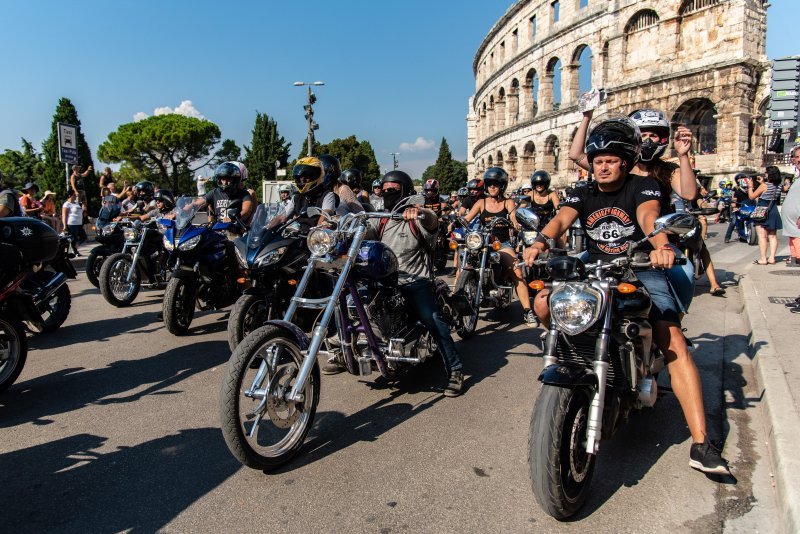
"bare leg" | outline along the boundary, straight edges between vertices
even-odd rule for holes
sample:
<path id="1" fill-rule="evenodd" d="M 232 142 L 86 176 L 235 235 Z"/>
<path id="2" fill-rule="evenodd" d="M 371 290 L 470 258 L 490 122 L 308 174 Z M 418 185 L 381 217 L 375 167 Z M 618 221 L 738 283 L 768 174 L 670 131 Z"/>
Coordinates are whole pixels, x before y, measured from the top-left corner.
<path id="1" fill-rule="evenodd" d="M 761 263 L 766 263 L 767 259 L 766 255 L 768 242 L 767 233 L 763 226 L 757 224 L 755 227 L 757 233 L 758 241 L 758 245 L 760 253 L 760 257 L 758 261 Z"/>
<path id="2" fill-rule="evenodd" d="M 710 254 L 707 248 L 704 244 L 700 252 L 700 258 L 704 265 L 706 270 L 705 272 L 709 280 L 710 286 L 710 291 L 714 291 L 716 289 L 721 287 L 717 279 L 714 269 L 713 263 L 711 259 Z"/>
<path id="3" fill-rule="evenodd" d="M 544 289 L 538 292 L 534 300 L 534 310 L 538 317 L 542 325 L 545 329 L 549 329 L 550 325 L 550 312 L 547 300 L 550 290 L 548 289 Z"/>
<path id="4" fill-rule="evenodd" d="M 705 415 L 702 394 L 702 386 L 698 370 L 690 354 L 679 326 L 665 321 L 657 321 L 654 330 L 656 343 L 664 354 L 669 366 L 672 388 L 680 404 L 694 443 L 701 443 L 705 441 L 706 433 Z"/>
<path id="5" fill-rule="evenodd" d="M 776 230 L 770 230 L 766 232 L 768 238 L 769 248 L 770 254 L 767 261 L 771 263 L 776 263 L 776 255 L 778 246 L 778 242 Z"/>
<path id="6" fill-rule="evenodd" d="M 500 251 L 500 257 L 502 265 L 507 272 L 513 273 L 513 281 L 516 288 L 516 292 L 524 310 L 526 311 L 530 309 L 530 299 L 527 285 L 522 276 L 522 272 L 520 268 L 514 268 L 514 264 L 516 263 L 516 254 L 511 248 L 505 248 Z"/>

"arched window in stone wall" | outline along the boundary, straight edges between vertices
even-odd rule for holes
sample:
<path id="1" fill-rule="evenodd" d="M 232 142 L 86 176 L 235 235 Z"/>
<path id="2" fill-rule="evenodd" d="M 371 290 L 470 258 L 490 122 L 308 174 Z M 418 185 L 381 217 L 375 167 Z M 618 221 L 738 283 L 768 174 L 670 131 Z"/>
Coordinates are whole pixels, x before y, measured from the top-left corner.
<path id="1" fill-rule="evenodd" d="M 648 67 L 663 60 L 659 54 L 662 48 L 661 43 L 662 36 L 658 33 L 659 17 L 655 10 L 645 9 L 637 12 L 628 21 L 624 29 L 624 51 L 623 55 L 624 68 L 629 69 Z"/>
<path id="2" fill-rule="evenodd" d="M 490 95 L 489 99 L 489 103 L 487 109 L 487 122 L 485 134 L 487 136 L 492 135 L 496 131 L 495 114 L 495 102 L 494 95 Z"/>
<path id="3" fill-rule="evenodd" d="M 679 50 L 693 51 L 700 50 L 711 50 L 723 44 L 723 40 L 726 36 L 725 32 L 720 31 L 720 26 L 724 23 L 722 19 L 717 19 L 716 24 L 712 23 L 714 19 L 700 15 L 692 16 L 696 13 L 706 8 L 721 4 L 719 0 L 684 0 L 679 8 L 678 25 Z"/>
<path id="4" fill-rule="evenodd" d="M 689 128 L 694 135 L 693 148 L 699 155 L 715 154 L 717 150 L 717 111 L 713 102 L 705 98 L 697 98 L 688 100 L 679 106 L 672 119 L 673 132 L 677 126 L 683 125 Z"/>
<path id="5" fill-rule="evenodd" d="M 493 166 L 493 159 L 492 155 L 488 155 L 486 159 L 486 163 L 488 166 L 489 167 Z"/>
<path id="6" fill-rule="evenodd" d="M 480 115 L 480 121 L 479 134 L 481 138 L 486 137 L 487 133 L 487 129 L 486 125 L 487 121 L 487 105 L 485 101 L 482 104 L 482 109 Z"/>
<path id="7" fill-rule="evenodd" d="M 691 14 L 704 8 L 719 4 L 721 0 L 683 0 L 680 7 L 679 11 L 679 15 L 683 16 Z"/>
<path id="8" fill-rule="evenodd" d="M 502 86 L 499 90 L 498 97 L 496 103 L 496 117 L 495 130 L 499 131 L 505 128 L 506 122 L 506 95 L 505 90 Z"/>
<path id="9" fill-rule="evenodd" d="M 761 103 L 758 108 L 757 113 L 752 119 L 750 123 L 749 133 L 748 148 L 747 152 L 754 152 L 759 156 L 763 153 L 766 146 L 764 135 L 766 131 L 766 122 L 770 101 L 770 97 L 766 97 Z"/>
<path id="10" fill-rule="evenodd" d="M 554 135 L 549 135 L 545 141 L 544 160 L 542 165 L 543 169 L 549 172 L 559 172 L 559 165 L 560 147 L 558 138 Z"/>
<path id="11" fill-rule="evenodd" d="M 517 78 L 512 79 L 512 80 L 507 99 L 508 115 L 510 124 L 516 124 L 520 120 L 519 83 Z"/>
<path id="12" fill-rule="evenodd" d="M 572 63 L 569 68 L 568 93 L 570 102 L 576 102 L 579 95 L 586 92 L 592 88 L 593 64 L 593 55 L 591 50 L 588 45 L 579 45 L 573 54 Z"/>
<path id="13" fill-rule="evenodd" d="M 496 157 L 496 160 L 495 165 L 499 167 L 504 167 L 504 159 L 502 151 L 498 150 Z"/>
<path id="14" fill-rule="evenodd" d="M 555 57 L 550 59 L 547 65 L 545 77 L 542 83 L 542 94 L 541 98 L 542 108 L 547 111 L 558 110 L 561 104 L 561 89 L 562 81 L 561 76 L 562 64 L 559 58 Z"/>
<path id="15" fill-rule="evenodd" d="M 539 77 L 537 71 L 532 68 L 527 71 L 525 80 L 524 93 L 524 100 L 523 104 L 524 108 L 523 118 L 527 120 L 533 118 L 537 115 L 539 106 Z"/>
<path id="16" fill-rule="evenodd" d="M 518 160 L 517 155 L 517 150 L 515 146 L 511 146 L 508 151 L 507 163 L 506 164 L 506 169 L 509 175 L 511 181 L 517 181 Z"/>
<path id="17" fill-rule="evenodd" d="M 535 170 L 536 164 L 536 160 L 535 145 L 533 141 L 528 141 L 524 146 L 523 151 L 521 168 L 522 180 L 528 180 Z"/>

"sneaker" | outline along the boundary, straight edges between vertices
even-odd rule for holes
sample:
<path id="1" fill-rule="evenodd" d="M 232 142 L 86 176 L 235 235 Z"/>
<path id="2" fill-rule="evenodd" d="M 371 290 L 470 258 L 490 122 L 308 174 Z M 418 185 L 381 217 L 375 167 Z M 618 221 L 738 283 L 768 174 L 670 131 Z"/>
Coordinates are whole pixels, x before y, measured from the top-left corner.
<path id="1" fill-rule="evenodd" d="M 724 240 L 724 244 L 725 242 L 726 244 L 731 242 L 731 239 L 729 238 L 725 238 Z"/>
<path id="2" fill-rule="evenodd" d="M 444 390 L 444 395 L 448 397 L 455 397 L 461 394 L 463 387 L 463 383 L 464 379 L 462 370 L 458 370 L 450 373 L 448 384 Z"/>
<path id="3" fill-rule="evenodd" d="M 535 327 L 539 326 L 539 322 L 538 318 L 532 309 L 528 309 L 523 311 L 523 318 L 524 322 Z"/>
<path id="4" fill-rule="evenodd" d="M 690 457 L 689 466 L 708 474 L 731 475 L 727 462 L 721 455 L 721 450 L 716 442 L 707 440 L 702 443 L 693 443 L 690 449 Z"/>
<path id="5" fill-rule="evenodd" d="M 327 375 L 332 375 L 341 373 L 346 370 L 345 366 L 336 358 L 330 358 L 326 364 L 321 367 L 321 373 Z"/>

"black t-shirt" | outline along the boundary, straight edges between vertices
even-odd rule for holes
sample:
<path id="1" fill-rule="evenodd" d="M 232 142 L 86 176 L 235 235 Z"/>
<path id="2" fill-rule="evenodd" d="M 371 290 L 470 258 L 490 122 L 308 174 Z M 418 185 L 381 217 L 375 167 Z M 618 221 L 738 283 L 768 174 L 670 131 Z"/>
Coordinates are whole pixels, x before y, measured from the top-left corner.
<path id="1" fill-rule="evenodd" d="M 629 242 L 639 240 L 645 236 L 636 219 L 636 210 L 641 203 L 652 200 L 661 201 L 661 192 L 656 179 L 629 175 L 625 180 L 623 187 L 613 192 L 602 192 L 595 186 L 574 189 L 570 195 L 565 198 L 563 204 L 576 210 L 588 237 L 587 243 L 590 261 L 609 261 L 614 258 L 627 253 Z M 648 241 L 638 249 L 644 251 L 653 250 Z"/>
<path id="2" fill-rule="evenodd" d="M 232 197 L 219 188 L 215 188 L 203 197 L 217 222 L 220 222 L 227 217 L 226 211 L 229 205 L 236 200 L 241 200 L 240 209 L 241 211 L 241 204 L 246 200 L 254 201 L 252 197 L 246 190 L 239 189 Z"/>
<path id="3" fill-rule="evenodd" d="M 465 209 L 468 213 L 472 208 L 476 202 L 473 197 L 469 196 L 468 196 L 461 201 L 461 207 Z"/>

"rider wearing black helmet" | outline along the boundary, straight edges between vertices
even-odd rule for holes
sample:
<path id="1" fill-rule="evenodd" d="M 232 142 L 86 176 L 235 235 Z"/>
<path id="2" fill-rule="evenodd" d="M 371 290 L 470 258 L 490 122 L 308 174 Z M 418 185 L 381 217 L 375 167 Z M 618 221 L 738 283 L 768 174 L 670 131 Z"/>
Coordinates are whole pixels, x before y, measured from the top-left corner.
<path id="1" fill-rule="evenodd" d="M 631 242 L 642 239 L 652 231 L 661 207 L 661 190 L 655 178 L 633 176 L 631 172 L 639 159 L 641 144 L 641 134 L 637 125 L 625 116 L 603 121 L 592 130 L 586 142 L 586 160 L 595 178 L 594 186 L 575 189 L 564 201 L 558 213 L 542 231 L 536 242 L 525 250 L 525 261 L 531 266 L 539 253 L 548 248 L 548 239 L 562 234 L 578 217 L 587 233 L 589 261 L 608 261 L 627 254 Z M 661 233 L 648 239 L 639 250 L 649 250 L 653 269 L 638 270 L 634 273 L 650 294 L 652 305 L 650 313 L 654 340 L 669 364 L 672 386 L 681 405 L 694 442 L 690 450 L 690 466 L 708 473 L 723 474 L 730 472 L 718 449 L 708 441 L 700 378 L 681 330 L 679 307 L 667 281 L 665 270 L 673 266 L 675 255 L 666 234 Z M 544 325 L 549 326 L 550 315 L 547 305 L 548 290 L 542 290 L 535 298 L 535 308 Z"/>
<path id="2" fill-rule="evenodd" d="M 502 245 L 500 252 L 501 264 L 515 284 L 517 294 L 523 308 L 523 319 L 530 324 L 535 322 L 535 317 L 531 309 L 528 288 L 523 278 L 521 269 L 513 267 L 516 262 L 516 253 L 511 244 L 511 227 L 518 228 L 515 211 L 516 207 L 513 200 L 505 198 L 504 194 L 508 184 L 508 174 L 501 167 L 491 167 L 485 171 L 481 185 L 485 184 L 486 198 L 477 200 L 465 217 L 469 223 L 479 215 L 483 225 L 498 217 L 509 220 L 505 225 L 495 225 L 493 232 L 496 239 L 500 241 Z"/>
<path id="3" fill-rule="evenodd" d="M 164 217 L 172 211 L 175 207 L 175 203 L 174 196 L 170 190 L 159 189 L 153 196 L 154 207 L 144 214 L 138 215 L 129 215 L 129 218 L 138 219 L 144 222 L 152 219 L 156 219 Z"/>
<path id="4" fill-rule="evenodd" d="M 557 194 L 550 189 L 551 179 L 549 173 L 543 170 L 538 170 L 533 173 L 530 181 L 532 189 L 531 200 L 532 200 L 531 207 L 537 214 L 542 224 L 546 224 L 554 216 L 559 204 L 559 199 Z"/>
<path id="5" fill-rule="evenodd" d="M 369 202 L 377 212 L 383 210 L 383 202 L 381 184 L 381 179 L 379 178 L 372 182 L 372 194 L 369 195 Z"/>
<path id="6" fill-rule="evenodd" d="M 248 191 L 243 187 L 248 177 L 246 167 L 240 162 L 230 161 L 217 166 L 213 177 L 216 187 L 201 199 L 208 207 L 208 214 L 209 222 L 215 221 L 220 222 L 230 222 L 227 216 L 227 210 L 230 205 L 237 203 L 239 207 L 239 217 L 244 223 L 248 223 L 254 212 L 256 203 Z"/>

